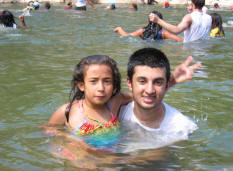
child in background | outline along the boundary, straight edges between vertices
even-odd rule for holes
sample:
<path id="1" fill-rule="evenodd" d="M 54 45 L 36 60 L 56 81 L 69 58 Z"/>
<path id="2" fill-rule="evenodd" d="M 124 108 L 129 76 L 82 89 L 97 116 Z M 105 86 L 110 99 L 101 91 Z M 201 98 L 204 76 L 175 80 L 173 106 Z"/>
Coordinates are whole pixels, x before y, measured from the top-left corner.
<path id="1" fill-rule="evenodd" d="M 63 9 L 72 9 L 72 2 L 68 2 L 66 7 Z"/>
<path id="2" fill-rule="evenodd" d="M 72 88 L 73 86 L 70 96 L 71 98 L 69 103 L 63 105 L 54 113 L 49 121 L 49 124 L 59 124 L 66 125 L 74 134 L 79 135 L 98 135 L 103 132 L 108 132 L 112 130 L 116 130 L 118 126 L 117 114 L 121 105 L 128 103 L 132 99 L 130 94 L 126 94 L 120 93 L 121 83 L 120 74 L 114 60 L 107 56 L 101 55 L 94 55 L 82 59 L 80 63 L 76 65 L 73 73 Z"/>
<path id="3" fill-rule="evenodd" d="M 11 27 L 17 29 L 15 28 L 20 28 L 20 26 L 16 24 L 15 20 L 13 19 L 15 18 L 13 14 L 9 11 L 8 10 L 4 10 L 0 16 L 0 26 L 5 27 Z M 22 15 L 20 16 L 19 17 L 20 22 L 21 20 L 22 28 L 26 28 L 26 24 L 24 20 L 24 16 Z"/>
<path id="4" fill-rule="evenodd" d="M 222 20 L 221 15 L 216 13 L 211 13 L 213 14 L 210 14 L 212 18 L 212 24 L 211 28 L 210 37 L 223 37 L 225 35 L 224 32 L 222 25 Z"/>

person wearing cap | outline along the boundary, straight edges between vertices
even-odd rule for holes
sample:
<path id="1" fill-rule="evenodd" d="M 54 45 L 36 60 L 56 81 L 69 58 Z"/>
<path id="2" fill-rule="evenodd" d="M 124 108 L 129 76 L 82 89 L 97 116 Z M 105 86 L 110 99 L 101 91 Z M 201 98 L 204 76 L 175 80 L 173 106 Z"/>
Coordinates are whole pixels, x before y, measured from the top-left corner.
<path id="1" fill-rule="evenodd" d="M 115 10 L 116 8 L 115 3 L 110 3 L 109 6 L 106 7 L 106 9 Z"/>

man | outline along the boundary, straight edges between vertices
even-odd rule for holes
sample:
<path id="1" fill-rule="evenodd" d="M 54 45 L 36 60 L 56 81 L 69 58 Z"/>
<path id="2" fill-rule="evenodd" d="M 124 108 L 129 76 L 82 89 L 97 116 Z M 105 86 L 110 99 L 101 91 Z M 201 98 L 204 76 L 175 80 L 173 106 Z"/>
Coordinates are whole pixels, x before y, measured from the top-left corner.
<path id="1" fill-rule="evenodd" d="M 131 125 L 128 123 L 133 123 L 147 131 L 152 133 L 148 136 L 153 136 L 153 133 L 162 133 L 159 135 L 165 135 L 171 137 L 171 138 L 164 140 L 169 144 L 178 141 L 187 139 L 189 134 L 196 130 L 197 126 L 194 122 L 174 108 L 163 102 L 162 103 L 163 99 L 168 87 L 168 80 L 170 80 L 170 65 L 168 60 L 164 53 L 159 50 L 152 48 L 145 48 L 137 51 L 133 53 L 129 60 L 127 74 L 127 82 L 129 89 L 133 95 L 133 102 L 121 107 L 119 115 L 119 121 L 122 123 L 127 122 L 127 125 Z M 183 67 L 189 67 L 189 71 L 192 72 L 200 66 L 200 63 L 197 63 L 192 66 L 188 65 L 192 62 L 190 57 L 183 65 L 186 65 Z M 187 80 L 187 77 L 183 76 L 183 80 L 182 79 L 178 80 L 178 83 Z M 175 70 L 174 74 L 178 73 L 182 73 Z M 146 134 L 144 130 L 143 137 L 144 135 L 144 139 Z M 134 132 L 137 129 L 133 126 Z M 175 78 L 179 76 L 174 75 Z M 138 135 L 138 139 L 140 139 Z M 162 137 L 158 136 L 160 138 Z"/>
<path id="2" fill-rule="evenodd" d="M 175 26 L 166 22 L 158 17 L 157 15 L 153 14 L 152 13 L 149 17 L 151 22 L 152 21 L 157 23 L 160 25 L 168 31 L 175 34 L 178 34 L 184 31 L 184 42 L 189 42 L 201 39 L 208 39 L 211 28 L 211 25 L 212 21 L 211 16 L 202 12 L 202 8 L 205 4 L 205 0 L 191 0 L 191 7 L 190 11 L 192 11 L 192 13 L 185 15 L 182 20 L 178 26 Z"/>

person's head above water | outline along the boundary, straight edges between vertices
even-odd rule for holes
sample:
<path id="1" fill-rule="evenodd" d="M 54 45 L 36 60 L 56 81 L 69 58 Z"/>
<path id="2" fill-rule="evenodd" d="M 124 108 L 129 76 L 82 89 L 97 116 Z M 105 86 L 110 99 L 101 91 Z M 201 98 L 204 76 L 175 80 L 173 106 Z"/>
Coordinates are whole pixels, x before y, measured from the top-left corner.
<path id="1" fill-rule="evenodd" d="M 4 10 L 0 16 L 0 24 L 2 24 L 6 27 L 13 27 L 14 24 L 16 24 L 14 19 L 14 15 L 9 11 L 8 10 Z"/>
<path id="2" fill-rule="evenodd" d="M 170 6 L 169 1 L 166 1 L 165 4 L 165 8 L 168 8 Z"/>
<path id="3" fill-rule="evenodd" d="M 92 55 L 94 56 L 89 56 L 84 58 L 75 66 L 73 74 L 72 85 L 73 86 L 72 90 L 74 95 L 75 95 L 75 99 L 79 99 L 84 98 L 84 92 L 79 89 L 77 85 L 79 83 L 84 83 L 85 85 L 84 79 L 85 81 L 86 72 L 91 65 L 104 65 L 109 66 L 112 72 L 112 76 L 113 80 L 112 85 L 113 83 L 113 89 L 112 96 L 116 95 L 119 91 L 120 93 L 121 85 L 121 79 L 120 74 L 115 61 L 109 57 L 104 55 Z"/>
<path id="4" fill-rule="evenodd" d="M 205 0 L 191 0 L 191 1 L 195 6 L 196 9 L 200 9 L 200 11 L 205 4 Z"/>
<path id="5" fill-rule="evenodd" d="M 159 32 L 162 28 L 160 25 L 149 20 L 151 19 L 148 16 L 148 22 L 149 22 L 147 26 L 143 28 L 146 30 L 143 33 L 143 37 L 141 38 L 146 39 L 152 39 L 156 40 Z M 163 19 L 163 17 L 161 13 L 157 11 L 152 11 L 149 15 L 150 17 L 150 14 L 154 14 L 158 16 L 159 18 Z"/>
<path id="6" fill-rule="evenodd" d="M 140 66 L 147 66 L 151 68 L 164 68 L 166 72 L 166 83 L 169 81 L 170 77 L 170 65 L 168 60 L 165 54 L 161 51 L 157 49 L 153 48 L 144 48 L 138 50 L 131 55 L 129 59 L 127 71 L 127 75 L 128 79 L 132 82 L 133 81 L 133 77 L 135 73 L 135 67 Z"/>
<path id="7" fill-rule="evenodd" d="M 45 9 L 49 10 L 51 8 L 51 4 L 48 2 L 46 2 L 45 5 Z"/>
<path id="8" fill-rule="evenodd" d="M 132 11 L 137 11 L 138 9 L 137 4 L 134 3 L 130 5 L 129 9 Z"/>
<path id="9" fill-rule="evenodd" d="M 211 13 L 210 15 L 212 19 L 212 24 L 211 29 L 213 29 L 217 27 L 219 29 L 219 33 L 222 33 L 224 37 L 224 31 L 222 25 L 222 18 L 220 14 L 216 13 Z"/>

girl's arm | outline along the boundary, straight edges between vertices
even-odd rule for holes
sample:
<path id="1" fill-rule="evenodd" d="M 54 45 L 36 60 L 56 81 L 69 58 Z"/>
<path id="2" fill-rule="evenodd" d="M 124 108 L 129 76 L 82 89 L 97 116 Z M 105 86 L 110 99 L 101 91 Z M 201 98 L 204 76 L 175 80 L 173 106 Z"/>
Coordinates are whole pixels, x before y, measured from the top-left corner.
<path id="1" fill-rule="evenodd" d="M 121 34 L 120 35 L 125 37 L 126 36 L 131 36 L 136 37 L 137 36 L 142 37 L 143 35 L 144 29 L 139 29 L 131 33 L 128 33 L 124 31 L 121 27 L 116 27 L 114 30 L 114 32 Z"/>
<path id="2" fill-rule="evenodd" d="M 182 38 L 171 33 L 165 30 L 163 30 L 162 35 L 163 39 L 172 39 L 178 41 L 183 42 L 183 38 Z"/>
<path id="3" fill-rule="evenodd" d="M 49 124 L 64 125 L 66 122 L 65 112 L 67 107 L 69 104 L 68 102 L 67 104 L 65 104 L 58 108 L 54 113 L 50 119 L 48 123 Z"/>
<path id="4" fill-rule="evenodd" d="M 120 92 L 110 99 L 109 104 L 111 108 L 113 114 L 117 115 L 121 106 L 127 104 L 133 100 L 132 93 L 124 92 Z"/>

